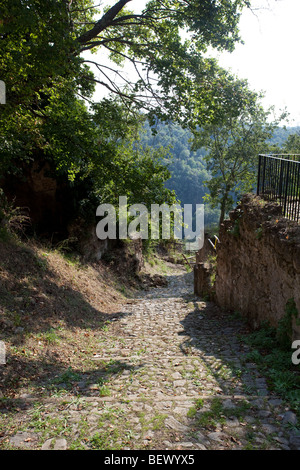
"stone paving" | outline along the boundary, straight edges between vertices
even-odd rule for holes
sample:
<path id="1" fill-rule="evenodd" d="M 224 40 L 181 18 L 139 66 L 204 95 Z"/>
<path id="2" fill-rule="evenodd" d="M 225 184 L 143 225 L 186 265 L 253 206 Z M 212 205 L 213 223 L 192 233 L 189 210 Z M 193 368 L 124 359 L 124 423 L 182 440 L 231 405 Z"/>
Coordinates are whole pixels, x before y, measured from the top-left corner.
<path id="1" fill-rule="evenodd" d="M 44 424 L 56 421 L 58 409 L 60 422 L 64 424 L 56 438 L 35 426 L 32 432 L 20 431 L 10 439 L 10 446 L 43 449 L 63 449 L 90 448 L 108 450 L 114 449 L 191 450 L 270 449 L 300 449 L 300 438 L 297 431 L 297 418 L 278 397 L 272 395 L 268 389 L 265 378 L 261 377 L 255 365 L 244 360 L 249 348 L 237 337 L 244 332 L 245 324 L 224 312 L 212 303 L 203 301 L 194 295 L 192 274 L 178 267 L 168 278 L 168 286 L 156 288 L 141 292 L 138 297 L 127 302 L 119 316 L 111 323 L 106 335 L 106 341 L 99 342 L 99 351 L 92 358 L 105 371 L 102 382 L 95 384 L 89 383 L 83 375 L 77 386 L 79 395 L 60 398 L 51 397 L 43 402 L 42 415 Z"/>

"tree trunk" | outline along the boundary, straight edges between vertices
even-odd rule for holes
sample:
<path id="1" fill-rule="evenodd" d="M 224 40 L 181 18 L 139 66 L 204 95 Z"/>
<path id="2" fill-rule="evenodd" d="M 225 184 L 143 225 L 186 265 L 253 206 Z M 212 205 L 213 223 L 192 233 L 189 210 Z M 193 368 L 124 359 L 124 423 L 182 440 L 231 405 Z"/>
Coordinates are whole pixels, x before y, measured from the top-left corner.
<path id="1" fill-rule="evenodd" d="M 226 211 L 226 206 L 228 195 L 228 193 L 226 192 L 223 197 L 221 203 L 221 211 L 219 221 L 219 227 L 220 227 L 224 220 Z"/>

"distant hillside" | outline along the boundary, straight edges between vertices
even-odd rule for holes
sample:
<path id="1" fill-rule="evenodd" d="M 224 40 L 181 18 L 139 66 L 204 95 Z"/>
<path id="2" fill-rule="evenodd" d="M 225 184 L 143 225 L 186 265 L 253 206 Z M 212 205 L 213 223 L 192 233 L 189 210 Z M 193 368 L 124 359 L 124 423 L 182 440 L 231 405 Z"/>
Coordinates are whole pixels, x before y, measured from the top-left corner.
<path id="1" fill-rule="evenodd" d="M 179 124 L 169 123 L 158 123 L 157 128 L 157 133 L 153 136 L 150 126 L 146 122 L 142 138 L 142 142 L 146 145 L 156 148 L 162 147 L 169 148 L 169 155 L 165 158 L 165 162 L 168 166 L 171 173 L 171 177 L 165 184 L 168 189 L 174 190 L 182 205 L 185 204 L 202 204 L 207 189 L 205 183 L 210 178 L 210 174 L 206 167 L 204 157 L 206 153 L 204 149 L 199 149 L 196 151 L 191 151 L 191 145 L 192 133 L 187 129 L 183 129 Z M 268 142 L 271 144 L 281 148 L 289 135 L 300 131 L 300 127 L 289 127 L 285 128 L 278 128 L 274 133 L 274 137 Z M 219 209 L 213 209 L 206 204 L 205 209 L 205 226 L 218 223 L 219 213 Z"/>
<path id="2" fill-rule="evenodd" d="M 181 204 L 193 204 L 194 209 L 198 203 L 203 204 L 203 198 L 207 190 L 204 182 L 210 178 L 210 174 L 206 168 L 206 164 L 203 158 L 207 152 L 203 149 L 199 149 L 196 151 L 191 151 L 191 145 L 192 133 L 187 129 L 183 129 L 180 125 L 172 123 L 159 123 L 157 127 L 157 134 L 153 135 L 148 124 L 145 125 L 142 141 L 145 145 L 157 148 L 161 147 L 169 148 L 169 155 L 165 158 L 165 162 L 168 166 L 171 173 L 171 177 L 165 184 L 168 189 L 174 190 Z M 218 222 L 219 213 L 219 209 L 213 209 L 206 205 L 205 210 L 205 217 L 206 225 L 214 224 Z"/>
<path id="3" fill-rule="evenodd" d="M 279 128 L 275 131 L 273 137 L 269 142 L 273 145 L 277 145 L 280 147 L 282 147 L 289 135 L 294 134 L 300 132 L 300 126 L 295 126 L 297 127 L 293 127 Z"/>

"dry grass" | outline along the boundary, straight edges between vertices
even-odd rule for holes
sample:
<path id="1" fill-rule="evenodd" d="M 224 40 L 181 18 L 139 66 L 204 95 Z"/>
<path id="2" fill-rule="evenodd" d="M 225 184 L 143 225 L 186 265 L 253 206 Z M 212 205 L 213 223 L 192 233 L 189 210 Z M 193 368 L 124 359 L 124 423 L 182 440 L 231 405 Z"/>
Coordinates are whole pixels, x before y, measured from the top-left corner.
<path id="1" fill-rule="evenodd" d="M 0 397 L 16 397 L 25 392 L 42 393 L 46 381 L 60 374 L 67 369 L 83 370 L 91 366 L 89 361 L 85 363 L 86 358 L 97 352 L 97 345 L 107 323 L 115 316 L 120 314 L 121 305 L 125 299 L 124 294 L 120 290 L 120 281 L 109 267 L 100 263 L 93 265 L 82 265 L 78 259 L 65 256 L 58 252 L 49 250 L 33 242 L 25 244 L 14 240 L 0 243 L 0 339 L 6 343 L 6 364 L 0 367 Z"/>

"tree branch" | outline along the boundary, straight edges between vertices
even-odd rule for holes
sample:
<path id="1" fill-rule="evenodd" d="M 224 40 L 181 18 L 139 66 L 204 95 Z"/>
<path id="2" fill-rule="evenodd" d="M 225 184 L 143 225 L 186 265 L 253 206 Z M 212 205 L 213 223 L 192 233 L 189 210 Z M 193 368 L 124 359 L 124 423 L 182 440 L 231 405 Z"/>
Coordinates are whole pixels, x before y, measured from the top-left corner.
<path id="1" fill-rule="evenodd" d="M 77 39 L 80 44 L 85 44 L 93 39 L 101 32 L 111 25 L 113 21 L 118 14 L 130 0 L 119 0 L 116 4 L 112 6 L 94 26 L 92 29 L 84 33 Z"/>

